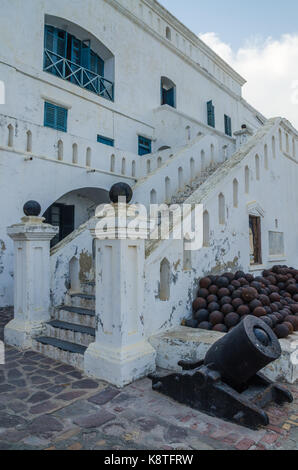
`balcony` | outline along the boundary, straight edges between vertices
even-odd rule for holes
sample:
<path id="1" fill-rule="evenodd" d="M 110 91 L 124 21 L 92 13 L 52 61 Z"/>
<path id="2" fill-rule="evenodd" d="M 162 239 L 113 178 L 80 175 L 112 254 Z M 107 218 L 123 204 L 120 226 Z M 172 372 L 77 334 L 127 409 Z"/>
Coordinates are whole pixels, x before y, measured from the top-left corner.
<path id="1" fill-rule="evenodd" d="M 44 49 L 44 71 L 52 74 L 79 86 L 100 96 L 111 101 L 114 101 L 114 83 L 95 73 L 90 70 L 79 65 L 47 49 Z"/>

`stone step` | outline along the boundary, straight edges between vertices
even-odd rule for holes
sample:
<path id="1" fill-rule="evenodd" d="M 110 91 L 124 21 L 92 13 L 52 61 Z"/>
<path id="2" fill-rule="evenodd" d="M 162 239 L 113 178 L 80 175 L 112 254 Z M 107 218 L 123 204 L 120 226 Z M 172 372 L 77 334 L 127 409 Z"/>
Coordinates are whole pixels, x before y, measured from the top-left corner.
<path id="1" fill-rule="evenodd" d="M 64 305 L 59 308 L 55 309 L 53 316 L 53 320 L 59 320 L 63 322 L 68 323 L 94 328 L 96 327 L 95 310 Z"/>
<path id="2" fill-rule="evenodd" d="M 81 285 L 81 289 L 83 294 L 92 295 L 96 294 L 95 293 L 95 281 L 88 281 L 86 282 L 82 282 Z"/>
<path id="3" fill-rule="evenodd" d="M 74 324 L 61 321 L 57 320 L 52 320 L 46 324 L 45 336 L 80 345 L 87 347 L 95 341 L 95 329 L 87 326 Z"/>
<path id="4" fill-rule="evenodd" d="M 93 310 L 95 309 L 95 295 L 91 294 L 79 293 L 74 293 L 69 295 L 70 298 L 71 306 L 81 308 L 85 308 Z"/>
<path id="5" fill-rule="evenodd" d="M 33 349 L 42 354 L 46 356 L 56 360 L 73 366 L 83 371 L 84 363 L 84 354 L 87 348 L 83 346 L 53 338 L 45 336 L 36 337 L 33 343 Z"/>

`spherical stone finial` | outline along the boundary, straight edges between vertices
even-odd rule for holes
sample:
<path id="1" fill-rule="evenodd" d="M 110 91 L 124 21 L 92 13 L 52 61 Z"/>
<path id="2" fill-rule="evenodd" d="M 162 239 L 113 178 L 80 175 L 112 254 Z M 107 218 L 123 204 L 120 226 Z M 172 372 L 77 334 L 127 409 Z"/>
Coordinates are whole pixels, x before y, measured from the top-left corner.
<path id="1" fill-rule="evenodd" d="M 121 182 L 113 185 L 111 189 L 110 188 L 109 196 L 112 203 L 118 203 L 118 199 L 121 198 L 125 198 L 125 202 L 128 203 L 132 200 L 133 192 L 131 188 L 128 184 Z"/>
<path id="2" fill-rule="evenodd" d="M 26 202 L 23 207 L 24 214 L 27 216 L 32 216 L 37 217 L 39 216 L 41 211 L 41 207 L 39 203 L 37 201 L 29 200 L 31 201 Z"/>

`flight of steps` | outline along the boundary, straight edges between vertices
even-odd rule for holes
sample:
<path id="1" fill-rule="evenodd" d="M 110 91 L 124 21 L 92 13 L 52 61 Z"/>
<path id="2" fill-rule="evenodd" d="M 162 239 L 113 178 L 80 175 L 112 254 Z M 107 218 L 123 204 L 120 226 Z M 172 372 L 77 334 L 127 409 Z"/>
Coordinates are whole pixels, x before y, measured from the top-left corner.
<path id="1" fill-rule="evenodd" d="M 95 342 L 95 329 L 96 325 L 95 312 L 95 299 L 94 290 L 95 286 L 94 282 L 88 282 L 81 285 L 82 293 L 68 293 L 65 300 L 65 304 L 55 309 L 51 320 L 45 325 L 45 329 L 42 336 L 36 337 L 33 345 L 34 349 L 44 355 L 73 366 L 83 371 L 84 358 L 84 354 L 89 344 Z"/>
<path id="2" fill-rule="evenodd" d="M 185 186 L 182 191 L 180 191 L 172 197 L 171 202 L 171 204 L 183 204 L 186 200 L 195 191 L 222 165 L 222 163 L 218 163 L 213 165 L 206 169 L 202 172 L 190 183 L 186 185 Z"/>

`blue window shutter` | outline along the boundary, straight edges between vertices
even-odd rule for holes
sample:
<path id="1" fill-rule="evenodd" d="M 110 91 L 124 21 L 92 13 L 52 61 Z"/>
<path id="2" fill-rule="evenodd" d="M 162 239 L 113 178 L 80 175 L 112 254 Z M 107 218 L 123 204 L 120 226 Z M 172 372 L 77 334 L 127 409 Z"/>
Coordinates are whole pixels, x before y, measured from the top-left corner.
<path id="1" fill-rule="evenodd" d="M 97 142 L 99 142 L 99 143 L 113 147 L 114 147 L 114 140 L 100 135 L 98 135 L 97 138 Z"/>
<path id="2" fill-rule="evenodd" d="M 81 65 L 86 68 L 90 70 L 94 71 L 92 67 L 91 69 L 91 56 L 90 41 L 83 41 L 82 44 L 82 60 Z"/>
<path id="3" fill-rule="evenodd" d="M 232 131 L 231 118 L 229 116 L 225 115 L 224 116 L 225 132 L 226 135 L 231 136 L 232 136 Z"/>
<path id="4" fill-rule="evenodd" d="M 48 127 L 65 132 L 67 132 L 67 122 L 68 110 L 64 108 L 55 105 L 51 103 L 45 102 L 44 111 L 44 126 Z"/>
<path id="5" fill-rule="evenodd" d="M 150 139 L 140 136 L 139 135 L 138 142 L 138 153 L 140 156 L 148 154 L 150 154 L 152 150 L 152 142 Z"/>
<path id="6" fill-rule="evenodd" d="M 207 107 L 208 125 L 214 127 L 215 127 L 215 113 L 214 111 L 215 109 L 213 105 L 212 100 L 208 102 L 207 103 Z"/>

